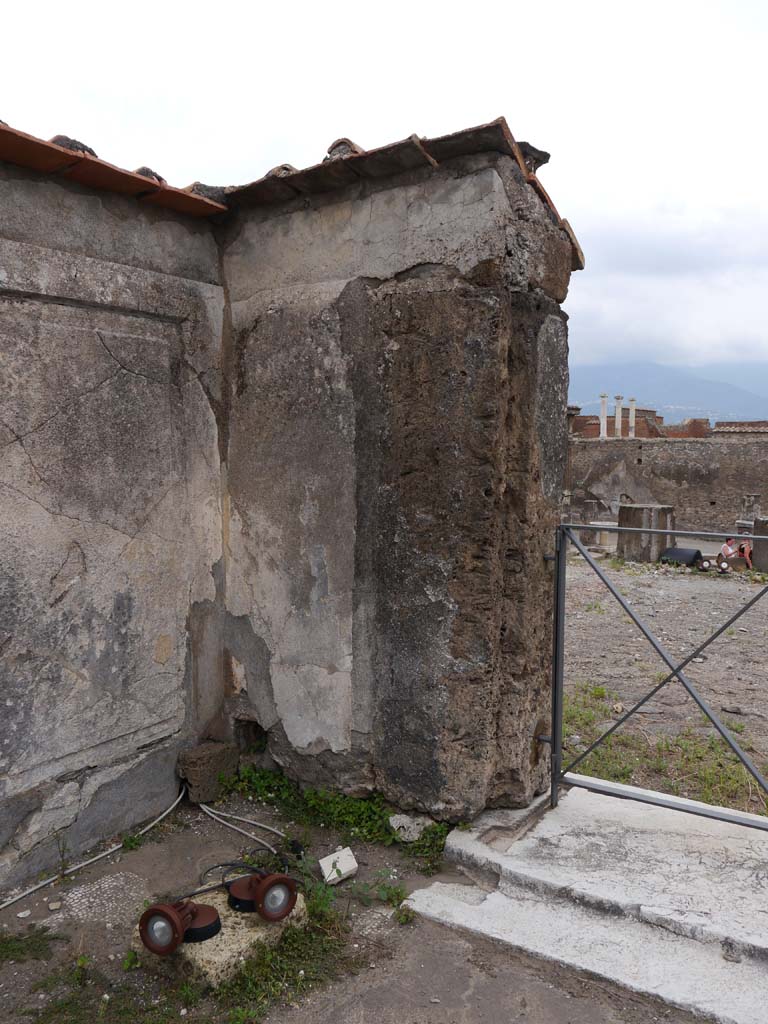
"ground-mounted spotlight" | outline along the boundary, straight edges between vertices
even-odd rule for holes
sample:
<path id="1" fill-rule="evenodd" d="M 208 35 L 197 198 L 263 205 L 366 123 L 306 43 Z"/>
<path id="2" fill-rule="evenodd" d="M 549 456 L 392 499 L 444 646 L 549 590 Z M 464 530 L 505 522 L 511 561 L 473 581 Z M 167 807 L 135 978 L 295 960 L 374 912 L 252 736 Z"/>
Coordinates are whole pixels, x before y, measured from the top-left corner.
<path id="1" fill-rule="evenodd" d="M 140 939 L 147 949 L 159 956 L 170 955 L 183 942 L 201 942 L 213 937 L 221 930 L 221 923 L 218 912 L 214 907 L 183 899 L 173 904 L 156 904 L 149 907 L 143 914 L 139 923 Z"/>
<path id="2" fill-rule="evenodd" d="M 278 921 L 288 916 L 296 904 L 297 894 L 296 882 L 287 875 L 262 872 L 243 877 L 227 884 L 229 895 L 228 901 L 231 908 L 241 912 L 257 912 L 268 922 Z"/>

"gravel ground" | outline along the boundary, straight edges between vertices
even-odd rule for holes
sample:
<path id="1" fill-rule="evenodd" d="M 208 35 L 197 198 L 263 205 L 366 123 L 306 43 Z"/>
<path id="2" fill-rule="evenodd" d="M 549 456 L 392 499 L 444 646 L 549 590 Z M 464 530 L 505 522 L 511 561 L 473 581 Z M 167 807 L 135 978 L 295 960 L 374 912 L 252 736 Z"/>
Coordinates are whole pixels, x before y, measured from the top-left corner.
<path id="1" fill-rule="evenodd" d="M 628 709 L 668 673 L 665 665 L 589 566 L 577 556 L 567 564 L 565 687 L 572 691 L 581 683 L 605 687 Z M 762 585 L 750 581 L 745 574 L 723 575 L 663 567 L 632 565 L 614 568 L 608 559 L 599 563 L 606 574 L 671 655 L 681 660 L 762 589 Z M 753 746 L 757 761 L 768 761 L 768 633 L 766 626 L 768 595 L 762 599 L 687 667 L 686 673 L 719 717 L 743 726 L 742 738 Z M 650 735 L 677 733 L 687 726 L 704 733 L 712 730 L 704 723 L 702 714 L 678 681 L 672 681 L 634 716 L 634 728 L 640 728 Z"/>

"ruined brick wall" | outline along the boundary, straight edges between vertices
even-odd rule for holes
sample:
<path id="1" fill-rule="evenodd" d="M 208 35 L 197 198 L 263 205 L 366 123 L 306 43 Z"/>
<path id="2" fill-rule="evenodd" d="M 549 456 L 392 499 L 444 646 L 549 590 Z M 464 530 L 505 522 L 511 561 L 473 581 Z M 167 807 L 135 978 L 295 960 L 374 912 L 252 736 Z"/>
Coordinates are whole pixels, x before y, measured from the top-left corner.
<path id="1" fill-rule="evenodd" d="M 227 458 L 228 552 L 224 602 L 227 618 L 249 633 L 250 652 L 230 651 L 233 704 L 244 714 L 241 679 L 278 760 L 295 776 L 360 792 L 375 786 L 404 807 L 419 806 L 442 816 L 467 817 L 493 801 L 524 804 L 543 783 L 545 768 L 532 737 L 548 715 L 551 580 L 542 555 L 550 550 L 565 460 L 567 368 L 566 326 L 558 304 L 565 295 L 572 261 L 569 241 L 510 158 L 489 155 L 453 160 L 438 171 L 412 172 L 376 188 L 369 186 L 269 209 L 243 207 L 222 234 L 223 265 L 232 308 L 230 345 L 233 385 Z"/>
<path id="2" fill-rule="evenodd" d="M 768 437 L 741 436 L 732 438 L 680 439 L 627 439 L 587 440 L 570 437 L 570 488 L 573 493 L 572 503 L 575 508 L 585 499 L 597 499 L 605 510 L 616 514 L 619 503 L 672 505 L 675 509 L 676 523 L 679 529 L 732 530 L 740 516 L 742 495 L 763 489 L 763 505 L 768 504 L 768 491 L 764 488 L 768 473 Z"/>
<path id="3" fill-rule="evenodd" d="M 136 206 L 134 200 L 98 195 L 0 163 L 0 522 L 0 670 L 3 722 L 0 738 L 0 883 L 7 884 L 53 865 L 165 808 L 176 794 L 175 755 L 191 728 L 186 624 L 190 603 L 214 594 L 210 568 L 221 556 L 217 434 L 206 390 L 216 392 L 223 302 L 216 249 L 209 226 Z"/>

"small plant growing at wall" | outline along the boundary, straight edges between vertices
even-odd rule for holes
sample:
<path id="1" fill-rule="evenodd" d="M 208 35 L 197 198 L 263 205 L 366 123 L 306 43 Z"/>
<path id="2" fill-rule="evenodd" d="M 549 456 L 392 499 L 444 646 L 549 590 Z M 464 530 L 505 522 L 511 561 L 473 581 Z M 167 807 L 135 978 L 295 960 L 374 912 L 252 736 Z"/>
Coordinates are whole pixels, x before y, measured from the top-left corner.
<path id="1" fill-rule="evenodd" d="M 69 864 L 68 848 L 67 837 L 57 832 L 55 839 L 57 848 L 59 867 L 59 875 L 63 876 Z"/>
<path id="2" fill-rule="evenodd" d="M 436 823 L 427 827 L 417 841 L 403 844 L 388 822 L 393 810 L 381 794 L 375 793 L 363 799 L 323 790 L 303 789 L 283 775 L 246 765 L 233 778 L 219 777 L 224 794 L 238 793 L 279 808 L 301 824 L 334 828 L 353 840 L 378 843 L 384 845 L 401 844 L 402 852 L 416 861 L 420 870 L 427 874 L 439 872 L 449 827 L 446 823 Z"/>
<path id="3" fill-rule="evenodd" d="M 80 954 L 76 959 L 74 968 L 72 974 L 72 981 L 75 986 L 84 987 L 88 979 L 88 970 L 90 963 L 90 958 L 85 954 Z"/>
<path id="4" fill-rule="evenodd" d="M 355 882 L 345 888 L 347 894 L 357 899 L 366 906 L 370 906 L 376 899 L 395 908 L 399 907 L 408 894 L 403 884 L 392 884 L 389 880 L 390 876 L 387 868 L 377 872 L 376 879 L 373 883 L 361 882 Z"/>
<path id="5" fill-rule="evenodd" d="M 414 922 L 417 916 L 416 912 L 410 907 L 402 903 L 394 912 L 393 917 L 396 922 L 401 925 L 408 925 Z"/>
<path id="6" fill-rule="evenodd" d="M 128 950 L 122 961 L 122 967 L 123 971 L 128 972 L 134 970 L 139 969 L 141 965 L 140 958 L 135 950 Z"/>

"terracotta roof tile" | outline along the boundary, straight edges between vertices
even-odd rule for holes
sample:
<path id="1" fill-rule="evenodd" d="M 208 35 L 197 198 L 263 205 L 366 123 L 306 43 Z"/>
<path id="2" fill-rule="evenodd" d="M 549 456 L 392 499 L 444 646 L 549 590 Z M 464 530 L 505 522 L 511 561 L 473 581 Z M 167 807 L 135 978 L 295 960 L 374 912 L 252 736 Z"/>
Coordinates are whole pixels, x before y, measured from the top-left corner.
<path id="1" fill-rule="evenodd" d="M 87 187 L 132 196 L 142 201 L 197 217 L 206 217 L 226 211 L 226 206 L 203 197 L 170 187 L 152 178 L 119 168 L 80 149 L 75 150 L 36 138 L 0 123 L 0 160 L 25 167 L 41 173 L 62 175 Z"/>
<path id="2" fill-rule="evenodd" d="M 499 118 L 490 123 L 433 139 L 413 135 L 404 140 L 369 151 L 359 151 L 360 147 L 346 139 L 337 140 L 328 150 L 334 153 L 339 146 L 342 154 L 303 170 L 294 171 L 282 164 L 279 179 L 271 172 L 262 178 L 247 184 L 226 188 L 227 201 L 250 206 L 285 202 L 303 195 L 320 194 L 354 184 L 361 179 L 379 179 L 422 167 L 437 167 L 441 162 L 455 157 L 484 152 L 499 152 L 513 157 L 523 175 L 549 210 L 554 220 L 567 234 L 572 246 L 572 270 L 584 269 L 584 255 L 570 225 L 562 219 L 548 194 L 527 164 L 520 146 L 514 139 L 504 118 Z M 535 150 L 540 157 L 548 156 L 541 151 Z"/>
<path id="3" fill-rule="evenodd" d="M 768 421 L 746 421 L 742 422 L 732 421 L 719 421 L 715 423 L 714 432 L 753 433 L 768 433 Z"/>
<path id="4" fill-rule="evenodd" d="M 525 159 L 504 118 L 499 118 L 487 124 L 432 139 L 412 137 L 366 152 L 346 138 L 337 140 L 329 148 L 330 159 L 300 171 L 284 163 L 260 179 L 245 185 L 223 189 L 195 184 L 185 189 L 173 188 L 147 167 L 134 172 L 122 169 L 96 157 L 92 150 L 64 136 L 56 136 L 63 144 L 41 140 L 0 123 L 0 160 L 20 165 L 45 174 L 61 175 L 87 187 L 131 196 L 143 203 L 166 208 L 186 215 L 206 217 L 226 212 L 229 204 L 264 205 L 285 202 L 303 196 L 328 192 L 368 179 L 380 179 L 418 168 L 436 168 L 442 162 L 455 157 L 485 152 L 498 152 L 513 157 L 526 180 L 550 211 L 553 219 L 566 233 L 572 245 L 572 269 L 584 269 L 584 256 L 569 223 L 561 219 L 554 204 Z M 538 159 L 547 156 L 541 151 L 535 150 Z"/>

